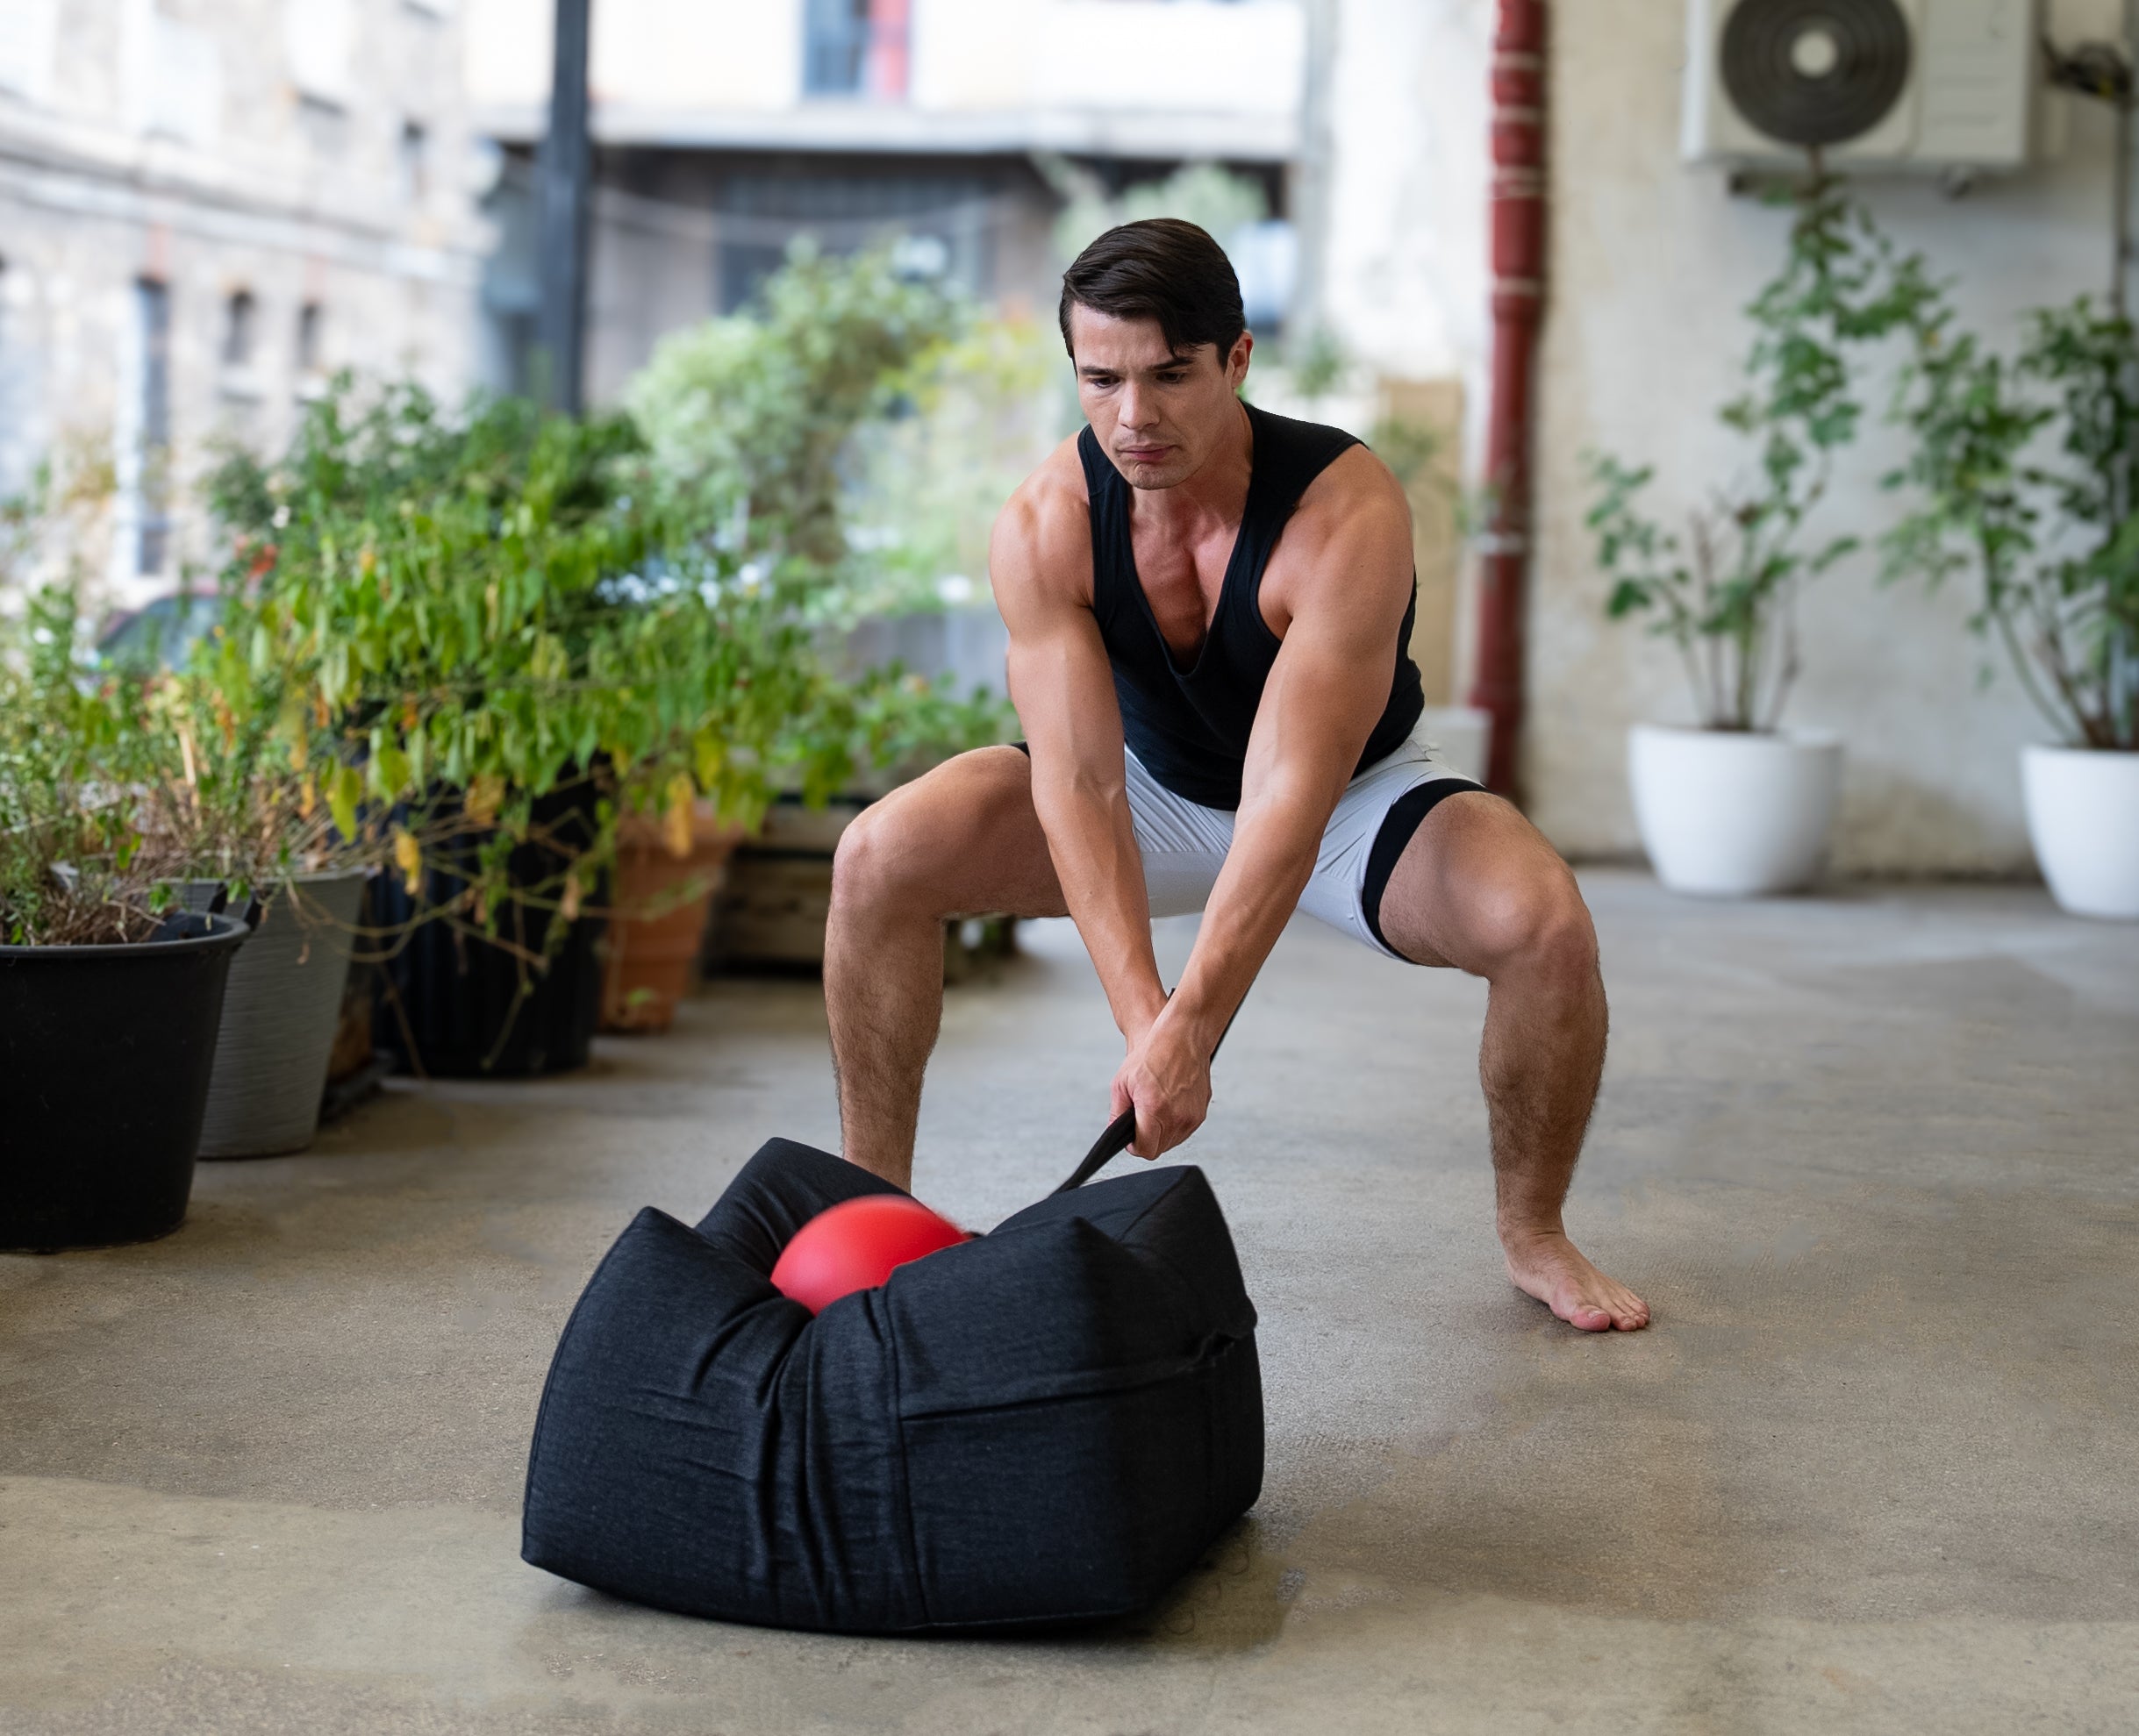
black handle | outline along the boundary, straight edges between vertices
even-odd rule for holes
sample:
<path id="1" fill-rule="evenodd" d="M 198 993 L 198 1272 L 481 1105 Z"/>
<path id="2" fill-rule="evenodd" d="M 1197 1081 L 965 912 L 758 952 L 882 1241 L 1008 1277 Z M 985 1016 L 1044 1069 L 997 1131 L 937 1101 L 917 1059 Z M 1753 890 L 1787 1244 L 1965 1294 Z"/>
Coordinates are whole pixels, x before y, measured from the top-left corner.
<path id="1" fill-rule="evenodd" d="M 1134 1111 L 1133 1107 L 1124 1111 L 1110 1123 L 1067 1181 L 1055 1190 L 1059 1193 L 1080 1187 L 1110 1160 L 1127 1148 L 1134 1138 Z"/>
<path id="2" fill-rule="evenodd" d="M 1127 1148 L 1135 1138 L 1134 1105 L 1120 1113 L 1107 1126 L 1070 1177 L 1054 1191 L 1057 1193 L 1079 1188 L 1110 1161 Z M 1213 1062 L 1238 1016 L 1238 1004 L 1212 1052 Z"/>

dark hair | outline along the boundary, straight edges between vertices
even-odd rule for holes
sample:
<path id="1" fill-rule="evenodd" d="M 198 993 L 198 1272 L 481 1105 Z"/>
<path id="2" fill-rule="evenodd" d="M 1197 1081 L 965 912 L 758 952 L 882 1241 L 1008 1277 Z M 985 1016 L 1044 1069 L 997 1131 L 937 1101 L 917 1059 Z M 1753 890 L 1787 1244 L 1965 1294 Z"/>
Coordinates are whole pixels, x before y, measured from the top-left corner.
<path id="1" fill-rule="evenodd" d="M 1237 277 L 1224 251 L 1204 229 L 1179 218 L 1155 218 L 1128 223 L 1108 230 L 1082 252 L 1063 275 L 1059 318 L 1065 347 L 1070 350 L 1070 313 L 1076 304 L 1119 318 L 1155 320 L 1171 352 L 1179 355 L 1205 344 L 1215 345 L 1220 367 L 1247 325 Z"/>

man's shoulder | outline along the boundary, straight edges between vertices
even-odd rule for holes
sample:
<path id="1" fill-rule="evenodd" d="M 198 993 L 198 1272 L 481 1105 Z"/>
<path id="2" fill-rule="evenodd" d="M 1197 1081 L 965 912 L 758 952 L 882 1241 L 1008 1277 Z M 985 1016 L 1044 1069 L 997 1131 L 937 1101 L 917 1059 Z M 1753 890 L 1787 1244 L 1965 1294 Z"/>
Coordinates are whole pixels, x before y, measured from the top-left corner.
<path id="1" fill-rule="evenodd" d="M 1330 604 L 1347 611 L 1366 603 L 1400 610 L 1413 582 L 1411 514 L 1405 491 L 1387 466 L 1363 444 L 1352 440 L 1324 466 L 1300 495 L 1269 562 L 1262 593 L 1265 612 L 1275 630 L 1309 610 Z"/>
<path id="2" fill-rule="evenodd" d="M 1061 442 L 1011 495 L 997 521 L 991 567 L 999 582 L 1012 571 L 1027 581 L 1066 585 L 1074 592 L 1089 597 L 1091 545 L 1089 521 L 1089 494 L 1076 435 Z"/>
<path id="3" fill-rule="evenodd" d="M 1089 508 L 1089 491 L 1079 447 L 1081 433 L 1064 438 L 1011 495 L 1009 506 L 1025 512 L 1046 515 L 1071 511 L 1081 515 Z"/>
<path id="4" fill-rule="evenodd" d="M 1345 434 L 1343 442 L 1309 482 L 1297 500 L 1292 519 L 1301 526 L 1333 531 L 1362 520 L 1397 516 L 1408 520 L 1409 504 L 1402 486 L 1386 463 L 1364 443 Z"/>
<path id="5" fill-rule="evenodd" d="M 1010 496 L 999 521 L 997 533 L 1014 536 L 1032 555 L 1040 556 L 1061 552 L 1089 554 L 1089 494 L 1076 435 L 1061 442 Z M 1066 541 L 1070 547 L 1065 551 L 1060 547 Z"/>

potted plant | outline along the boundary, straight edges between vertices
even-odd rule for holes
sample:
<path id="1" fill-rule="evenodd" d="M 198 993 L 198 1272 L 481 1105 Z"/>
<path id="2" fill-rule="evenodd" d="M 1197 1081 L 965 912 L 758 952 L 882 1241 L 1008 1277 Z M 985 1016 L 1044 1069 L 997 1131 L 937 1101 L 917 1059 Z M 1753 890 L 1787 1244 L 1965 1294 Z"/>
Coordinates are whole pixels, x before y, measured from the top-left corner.
<path id="1" fill-rule="evenodd" d="M 597 951 L 604 965 L 599 1028 L 612 1032 L 653 1033 L 669 1030 L 704 950 L 709 911 L 726 860 L 748 831 L 739 823 L 724 822 L 715 803 L 698 797 L 658 817 L 634 813 L 625 816 L 618 832 L 611 922 Z"/>
<path id="2" fill-rule="evenodd" d="M 89 669 L 74 592 L 62 587 L 0 600 L 0 1074 L 12 1083 L 0 1141 L 0 1247 L 43 1251 L 152 1239 L 178 1226 L 189 1199 L 228 969 L 248 929 L 231 915 L 164 911 L 140 865 L 133 776 L 142 763 L 128 704 Z"/>
<path id="3" fill-rule="evenodd" d="M 885 774 L 816 791 L 791 788 L 767 816 L 763 836 L 741 842 L 719 904 L 716 950 L 724 960 L 809 966 L 821 961 L 833 854 L 845 824 L 883 788 L 964 747 L 1002 739 L 1005 706 L 976 692 L 962 702 L 903 671 L 902 660 L 936 677 L 962 661 L 948 613 L 972 597 L 976 531 L 1017 479 L 1004 474 L 1003 454 L 1032 445 L 1037 334 L 1012 322 L 980 320 L 937 284 L 903 268 L 895 249 L 832 259 L 804 245 L 769 278 L 754 308 L 670 336 L 626 390 L 626 401 L 647 447 L 634 465 L 638 487 L 807 625 L 853 702 L 808 720 L 806 733 L 834 740 L 849 766 Z M 633 850 L 638 872 L 679 861 L 645 844 Z M 681 951 L 688 911 L 672 916 L 667 945 Z M 639 946 L 633 929 L 612 929 L 612 951 Z"/>
<path id="4" fill-rule="evenodd" d="M 1783 730 L 1780 719 L 1800 664 L 1794 608 L 1798 589 L 1860 546 L 1851 535 L 1812 539 L 1808 521 L 1824 494 L 1835 454 L 1855 437 L 1862 411 L 1853 389 L 1850 350 L 1906 325 L 1929 293 L 1916 258 L 1898 259 L 1861 209 L 1847 201 L 1832 181 L 1816 175 L 1797 193 L 1785 264 L 1747 308 L 1755 329 L 1744 391 L 1722 409 L 1720 419 L 1753 448 L 1753 479 L 1690 512 L 1684 538 L 1642 512 L 1639 500 L 1654 471 L 1600 454 L 1591 460 L 1596 497 L 1585 522 L 1596 536 L 1599 564 L 1612 582 L 1606 612 L 1613 620 L 1644 613 L 1681 655 L 1697 708 L 1694 727 L 1637 723 L 1629 734 L 1629 772 L 1638 828 L 1659 880 L 1677 891 L 1739 897 L 1792 890 L 1811 883 L 1821 864 L 1842 774 L 1842 743 L 1828 732 Z"/>
<path id="5" fill-rule="evenodd" d="M 1887 572 L 1939 584 L 1964 573 L 1976 585 L 1971 626 L 1999 645 L 2016 680 L 2056 739 L 2021 748 L 2021 783 L 2029 837 L 2052 895 L 2067 911 L 2097 918 L 2139 919 L 2139 338 L 2129 318 L 2080 301 L 2032 315 L 2020 351 L 2008 360 L 1960 330 L 1944 299 L 1924 310 L 1897 415 L 1915 438 L 1908 462 L 1888 481 L 1921 490 L 1921 504 L 1886 538 Z"/>
<path id="6" fill-rule="evenodd" d="M 540 1073 L 583 1063 L 599 1004 L 605 880 L 625 815 L 684 816 L 704 797 L 726 824 L 750 825 L 782 780 L 822 786 L 844 775 L 846 744 L 806 726 L 837 694 L 776 588 L 746 582 L 725 552 L 668 518 L 652 491 L 624 486 L 637 436 L 622 418 L 567 419 L 511 399 L 481 402 L 455 417 L 406 386 L 360 408 L 347 382 L 313 408 L 294 451 L 273 471 L 240 456 L 224 467 L 215 497 L 250 583 L 241 639 L 290 690 L 312 692 L 326 729 L 311 737 L 310 775 L 338 829 L 391 859 L 374 897 L 380 927 L 392 931 L 381 1039 L 426 1073 Z M 300 712 L 283 725 L 294 750 L 307 722 Z"/>
<path id="7" fill-rule="evenodd" d="M 149 675 L 132 697 L 152 752 L 138 789 L 142 865 L 175 886 L 184 906 L 254 911 L 254 936 L 231 967 L 199 1147 L 201 1158 L 247 1158 L 291 1154 L 308 1147 L 315 1137 L 370 863 L 359 840 L 340 832 L 308 775 L 315 710 L 306 696 L 262 684 L 241 644 L 220 631 L 199 643 L 185 671 Z M 295 731 L 295 751 L 278 738 Z"/>

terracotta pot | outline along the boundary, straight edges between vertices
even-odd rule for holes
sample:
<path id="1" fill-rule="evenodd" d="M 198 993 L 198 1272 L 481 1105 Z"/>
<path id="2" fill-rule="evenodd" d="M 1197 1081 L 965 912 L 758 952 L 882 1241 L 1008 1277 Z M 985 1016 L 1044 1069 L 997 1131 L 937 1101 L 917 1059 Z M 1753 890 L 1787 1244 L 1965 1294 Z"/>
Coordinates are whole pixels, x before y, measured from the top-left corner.
<path id="1" fill-rule="evenodd" d="M 719 821 L 710 804 L 699 803 L 695 809 L 690 851 L 676 855 L 660 822 L 642 815 L 626 815 L 619 831 L 611 924 L 601 948 L 604 958 L 601 1030 L 615 1032 L 652 1033 L 669 1030 L 702 950 L 709 909 L 727 858 L 746 833 L 742 828 Z"/>

